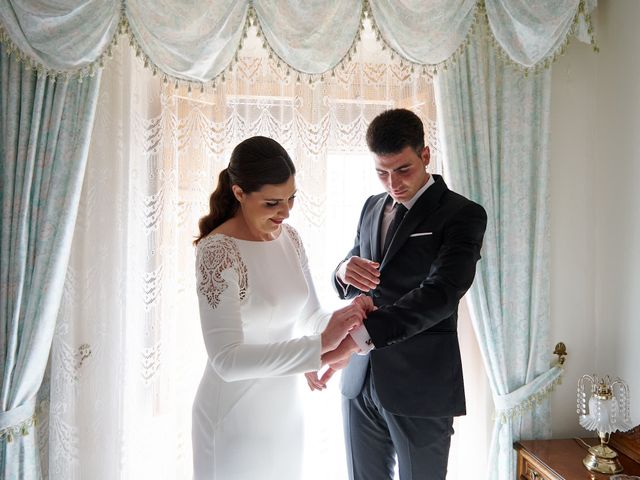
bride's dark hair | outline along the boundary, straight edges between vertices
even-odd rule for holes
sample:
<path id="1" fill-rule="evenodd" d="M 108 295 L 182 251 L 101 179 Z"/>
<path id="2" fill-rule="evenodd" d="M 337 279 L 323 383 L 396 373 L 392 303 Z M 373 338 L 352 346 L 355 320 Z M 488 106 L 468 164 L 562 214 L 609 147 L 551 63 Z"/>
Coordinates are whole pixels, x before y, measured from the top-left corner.
<path id="1" fill-rule="evenodd" d="M 211 195 L 209 201 L 210 212 L 199 220 L 199 235 L 194 242 L 195 245 L 217 227 L 232 217 L 237 211 L 239 204 L 232 191 L 232 185 L 237 185 L 246 193 L 251 193 L 259 190 L 265 185 L 275 185 L 284 183 L 296 172 L 294 164 L 285 149 L 276 141 L 270 138 L 261 136 L 254 136 L 243 141 L 236 146 L 231 155 L 228 167 L 222 170 L 219 175 L 217 187 Z"/>

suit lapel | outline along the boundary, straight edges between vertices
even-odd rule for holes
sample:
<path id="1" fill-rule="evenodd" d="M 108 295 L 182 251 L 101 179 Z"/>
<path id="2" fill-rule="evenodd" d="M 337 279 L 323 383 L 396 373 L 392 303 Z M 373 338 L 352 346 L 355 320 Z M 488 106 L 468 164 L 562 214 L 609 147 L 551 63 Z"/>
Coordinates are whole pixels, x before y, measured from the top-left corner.
<path id="1" fill-rule="evenodd" d="M 407 213 L 399 227 L 381 263 L 380 269 L 382 269 L 398 251 L 402 245 L 406 242 L 410 234 L 414 232 L 419 223 L 437 209 L 442 195 L 447 190 L 447 186 L 441 176 L 434 175 L 435 183 L 426 190 Z"/>
<path id="2" fill-rule="evenodd" d="M 370 231 L 370 240 L 372 260 L 380 263 L 381 254 L 380 235 L 381 224 L 384 211 L 384 207 L 389 196 L 389 194 L 378 199 L 373 209 L 373 224 Z"/>

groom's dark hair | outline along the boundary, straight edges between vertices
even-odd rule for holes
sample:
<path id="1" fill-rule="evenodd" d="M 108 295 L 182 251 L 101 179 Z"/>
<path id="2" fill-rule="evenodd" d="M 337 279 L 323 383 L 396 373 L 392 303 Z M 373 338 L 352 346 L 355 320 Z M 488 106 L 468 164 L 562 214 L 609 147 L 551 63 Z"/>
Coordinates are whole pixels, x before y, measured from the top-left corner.
<path id="1" fill-rule="evenodd" d="M 368 128 L 366 136 L 367 145 L 372 153 L 379 155 L 388 155 L 398 153 L 406 147 L 410 147 L 420 155 L 425 146 L 424 141 L 424 129 L 422 121 L 416 114 L 409 110 L 405 109 L 391 109 L 383 112 L 374 118 Z"/>

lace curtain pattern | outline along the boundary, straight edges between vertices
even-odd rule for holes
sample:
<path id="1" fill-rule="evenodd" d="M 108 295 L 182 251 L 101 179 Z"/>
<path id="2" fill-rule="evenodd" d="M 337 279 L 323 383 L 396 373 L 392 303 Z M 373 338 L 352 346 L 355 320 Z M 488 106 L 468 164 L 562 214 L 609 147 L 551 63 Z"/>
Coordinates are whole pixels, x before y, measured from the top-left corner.
<path id="1" fill-rule="evenodd" d="M 51 356 L 50 379 L 42 390 L 49 391 L 48 422 L 40 428 L 45 437 L 40 448 L 48 478 L 65 480 L 91 478 L 188 479 L 191 473 L 191 406 L 206 358 L 198 318 L 192 241 L 197 230 L 197 219 L 207 211 L 208 197 L 235 144 L 250 135 L 263 134 L 277 139 L 289 150 L 297 166 L 298 198 L 290 221 L 302 234 L 320 295 L 328 309 L 335 301 L 328 275 L 351 244 L 361 205 L 367 195 L 380 190 L 363 138 L 369 121 L 382 110 L 397 106 L 409 107 L 423 117 L 434 156 L 430 167 L 435 173 L 442 170 L 437 140 L 432 79 L 382 55 L 370 29 L 364 35 L 371 40 L 352 61 L 319 83 L 298 81 L 251 36 L 232 73 L 218 89 L 201 92 L 162 83 L 123 47 L 115 51 L 115 58 L 104 71 L 78 219 Z M 309 464 L 308 479 L 343 478 L 344 470 L 339 398 L 336 387 L 332 392 L 309 396 Z M 332 457 L 335 462 L 321 469 L 313 458 Z M 373 58 L 386 58 L 388 63 L 370 63 Z"/>

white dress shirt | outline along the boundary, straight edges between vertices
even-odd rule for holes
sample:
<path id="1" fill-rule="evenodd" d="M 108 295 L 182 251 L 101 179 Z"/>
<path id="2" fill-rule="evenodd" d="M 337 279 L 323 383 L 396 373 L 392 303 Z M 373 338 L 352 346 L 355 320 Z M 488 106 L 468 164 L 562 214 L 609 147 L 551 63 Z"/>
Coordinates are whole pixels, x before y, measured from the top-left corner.
<path id="1" fill-rule="evenodd" d="M 369 334 L 364 325 L 354 328 L 350 333 L 351 337 L 360 349 L 359 354 L 364 355 L 374 348 L 374 346 Z M 390 202 L 385 208 L 381 224 L 381 232 L 383 232 L 380 241 L 380 245 L 384 245 L 388 229 L 393 217 L 394 206 L 395 202 Z M 429 187 L 435 183 L 432 174 L 429 178 L 423 187 L 417 191 L 415 195 L 410 200 L 401 203 L 407 208 L 407 214 L 420 197 Z"/>

